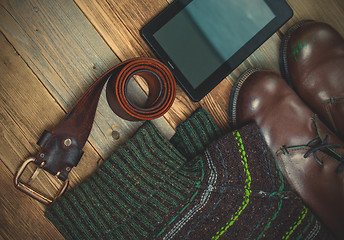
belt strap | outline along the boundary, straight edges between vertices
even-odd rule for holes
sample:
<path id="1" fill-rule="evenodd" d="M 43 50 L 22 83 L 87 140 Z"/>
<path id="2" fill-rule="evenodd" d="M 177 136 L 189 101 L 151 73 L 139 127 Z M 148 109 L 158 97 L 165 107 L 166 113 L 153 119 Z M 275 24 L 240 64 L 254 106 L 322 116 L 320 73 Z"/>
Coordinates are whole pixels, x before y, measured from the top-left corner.
<path id="1" fill-rule="evenodd" d="M 111 69 L 96 80 L 72 108 L 62 121 L 51 132 L 45 131 L 37 143 L 41 148 L 35 159 L 35 163 L 47 171 L 54 175 L 58 175 L 59 180 L 66 180 L 71 169 L 77 165 L 83 153 L 82 149 L 86 142 L 92 127 L 99 99 L 104 85 L 107 82 L 106 94 L 109 105 L 116 114 L 125 119 L 131 121 L 156 119 L 166 113 L 171 106 L 175 98 L 175 82 L 172 74 L 167 67 L 160 62 L 156 60 L 148 58 L 137 58 L 123 62 Z M 127 97 L 128 93 L 127 88 L 129 80 L 135 75 L 140 76 L 146 80 L 149 88 L 149 94 L 145 107 L 140 107 L 131 102 Z"/>
<path id="2" fill-rule="evenodd" d="M 65 183 L 61 190 L 59 191 L 58 196 L 66 189 L 68 180 L 68 175 L 72 168 L 77 165 L 83 154 L 82 150 L 86 142 L 91 131 L 100 95 L 105 84 L 107 83 L 106 95 L 110 107 L 118 116 L 130 121 L 151 120 L 159 117 L 166 113 L 172 105 L 175 98 L 176 90 L 176 84 L 173 76 L 167 67 L 157 60 L 149 58 L 135 58 L 121 63 L 108 71 L 92 84 L 64 118 L 51 132 L 45 131 L 37 143 L 41 148 L 35 158 L 31 158 L 25 161 L 16 174 L 14 180 L 15 186 L 19 189 L 38 200 L 45 203 L 50 203 L 52 200 L 35 191 L 28 186 L 20 182 L 19 178 L 28 164 L 33 162 L 39 166 L 39 169 L 43 169 L 56 176 Z M 128 82 L 134 76 L 140 76 L 147 82 L 149 89 L 148 98 L 144 107 L 138 106 L 128 99 Z"/>

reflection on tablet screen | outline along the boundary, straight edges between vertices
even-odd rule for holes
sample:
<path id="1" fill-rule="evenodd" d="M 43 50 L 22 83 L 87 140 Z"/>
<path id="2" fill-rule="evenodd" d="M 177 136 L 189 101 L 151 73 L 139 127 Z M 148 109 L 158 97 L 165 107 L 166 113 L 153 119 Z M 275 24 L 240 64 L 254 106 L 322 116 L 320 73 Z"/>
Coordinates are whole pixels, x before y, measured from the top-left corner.
<path id="1" fill-rule="evenodd" d="M 276 17 L 264 0 L 194 0 L 181 11 L 153 35 L 158 42 L 174 63 L 185 76 L 193 87 L 196 88 L 219 67 L 225 62 L 247 42 L 272 20 Z"/>

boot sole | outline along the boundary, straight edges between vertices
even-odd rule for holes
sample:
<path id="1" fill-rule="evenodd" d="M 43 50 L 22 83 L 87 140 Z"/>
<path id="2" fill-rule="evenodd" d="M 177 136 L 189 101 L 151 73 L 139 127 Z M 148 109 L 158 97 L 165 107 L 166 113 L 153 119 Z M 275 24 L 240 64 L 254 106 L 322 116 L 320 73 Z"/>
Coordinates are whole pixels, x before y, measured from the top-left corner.
<path id="1" fill-rule="evenodd" d="M 287 82 L 290 87 L 294 88 L 291 80 L 289 76 L 290 76 L 287 63 L 288 56 L 287 55 L 287 46 L 293 32 L 304 25 L 305 24 L 311 22 L 315 22 L 312 20 L 304 20 L 295 24 L 288 29 L 284 35 L 281 41 L 280 50 L 280 67 L 281 75 Z"/>
<path id="2" fill-rule="evenodd" d="M 238 79 L 235 83 L 231 90 L 229 104 L 229 115 L 230 125 L 235 128 L 238 127 L 237 124 L 237 118 L 236 114 L 237 106 L 237 102 L 240 90 L 247 78 L 254 73 L 260 70 L 256 68 L 251 68 L 242 73 Z"/>

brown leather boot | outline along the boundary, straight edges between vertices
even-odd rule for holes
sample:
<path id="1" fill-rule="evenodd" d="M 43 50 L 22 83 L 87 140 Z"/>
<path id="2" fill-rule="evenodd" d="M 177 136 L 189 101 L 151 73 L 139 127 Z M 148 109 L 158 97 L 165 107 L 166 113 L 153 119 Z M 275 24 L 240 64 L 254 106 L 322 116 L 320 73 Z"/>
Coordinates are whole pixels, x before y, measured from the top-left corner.
<path id="1" fill-rule="evenodd" d="M 280 51 L 280 64 L 282 75 L 300 96 L 323 121 L 344 141 L 344 38 L 328 24 L 307 20 L 296 24 L 289 29 L 282 40 Z"/>
<path id="2" fill-rule="evenodd" d="M 344 143 L 319 120 L 317 116 L 313 113 L 280 76 L 270 72 L 251 69 L 244 73 L 233 87 L 230 98 L 230 122 L 235 127 L 239 127 L 251 121 L 255 121 L 259 127 L 268 145 L 274 154 L 278 166 L 292 187 L 320 219 L 334 232 L 337 237 L 344 238 Z"/>

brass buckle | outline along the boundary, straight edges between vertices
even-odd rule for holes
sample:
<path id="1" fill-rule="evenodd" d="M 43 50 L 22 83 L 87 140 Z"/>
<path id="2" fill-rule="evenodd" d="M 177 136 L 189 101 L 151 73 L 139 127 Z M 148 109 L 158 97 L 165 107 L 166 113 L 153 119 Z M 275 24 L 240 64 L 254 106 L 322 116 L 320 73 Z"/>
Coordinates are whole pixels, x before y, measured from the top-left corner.
<path id="1" fill-rule="evenodd" d="M 64 181 L 61 187 L 58 191 L 56 195 L 53 199 L 47 197 L 42 194 L 31 188 L 27 185 L 21 182 L 20 183 L 20 178 L 24 171 L 27 166 L 31 163 L 35 161 L 35 158 L 31 157 L 24 161 L 24 162 L 19 168 L 17 172 L 14 177 L 14 183 L 15 187 L 28 195 L 42 203 L 47 204 L 53 203 L 52 202 L 63 194 L 67 188 L 69 184 L 69 180 Z M 42 164 L 38 166 L 34 173 L 32 175 L 30 179 L 34 179 L 38 174 L 40 169 L 41 170 L 45 163 L 43 161 Z"/>

